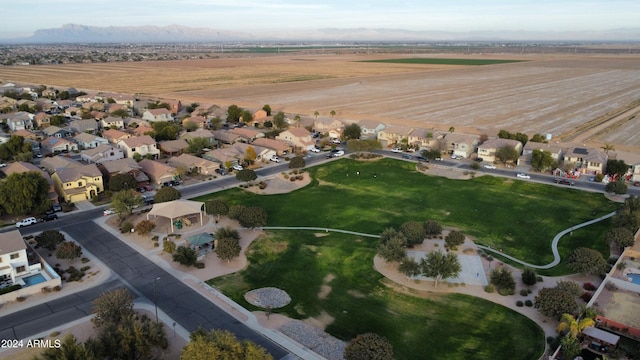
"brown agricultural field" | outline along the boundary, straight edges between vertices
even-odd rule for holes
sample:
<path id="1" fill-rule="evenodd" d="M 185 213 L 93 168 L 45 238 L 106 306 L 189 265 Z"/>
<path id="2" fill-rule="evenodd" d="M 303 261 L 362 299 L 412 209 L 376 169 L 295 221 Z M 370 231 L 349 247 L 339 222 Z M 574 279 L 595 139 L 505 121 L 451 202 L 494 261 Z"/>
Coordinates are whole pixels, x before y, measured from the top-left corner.
<path id="1" fill-rule="evenodd" d="M 427 65 L 419 64 L 367 63 L 358 61 L 391 58 L 400 55 L 287 55 L 181 61 L 12 67 L 0 67 L 0 80 L 64 86 L 175 98 L 187 103 L 196 102 L 226 106 L 233 104 L 249 108 L 258 108 L 268 103 L 273 109 L 310 116 L 316 111 L 325 116 L 335 109 L 338 118 L 348 120 L 371 119 L 389 123 L 447 129 L 452 125 L 459 131 L 494 134 L 500 129 L 533 133 L 550 133 L 557 139 L 595 145 L 610 141 L 620 148 L 640 148 L 640 122 L 636 116 L 640 111 L 640 57 L 632 55 L 490 55 L 494 58 L 530 60 L 525 62 L 478 66 Z M 446 58 L 490 58 L 481 56 L 446 54 Z"/>

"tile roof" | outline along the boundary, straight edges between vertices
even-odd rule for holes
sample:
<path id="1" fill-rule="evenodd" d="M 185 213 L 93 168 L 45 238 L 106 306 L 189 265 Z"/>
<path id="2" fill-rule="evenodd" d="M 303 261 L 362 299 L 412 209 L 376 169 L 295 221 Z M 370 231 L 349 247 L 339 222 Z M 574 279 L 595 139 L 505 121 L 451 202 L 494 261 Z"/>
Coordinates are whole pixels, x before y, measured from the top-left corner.
<path id="1" fill-rule="evenodd" d="M 151 136 L 147 135 L 141 135 L 143 136 L 132 137 L 127 139 L 123 139 L 119 142 L 122 142 L 126 144 L 129 148 L 134 148 L 145 145 L 151 145 L 156 144 L 156 142 Z"/>
<path id="2" fill-rule="evenodd" d="M 77 167 L 69 168 L 65 168 L 57 170 L 56 173 L 62 182 L 71 182 L 80 179 L 84 177 L 91 177 L 93 178 L 98 177 L 102 177 L 102 174 L 94 163 Z"/>
<path id="3" fill-rule="evenodd" d="M 19 230 L 14 230 L 4 233 L 0 233 L 0 255 L 4 255 L 10 253 L 22 250 L 26 250 L 26 245 Z"/>

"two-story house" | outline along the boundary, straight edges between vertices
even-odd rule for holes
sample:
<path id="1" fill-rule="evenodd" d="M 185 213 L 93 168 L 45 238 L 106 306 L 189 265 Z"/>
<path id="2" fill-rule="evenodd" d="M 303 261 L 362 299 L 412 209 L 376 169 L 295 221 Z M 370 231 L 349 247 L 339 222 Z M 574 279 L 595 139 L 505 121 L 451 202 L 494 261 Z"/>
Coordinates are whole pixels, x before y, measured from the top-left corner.
<path id="1" fill-rule="evenodd" d="M 29 113 L 24 111 L 20 111 L 10 115 L 7 119 L 6 123 L 11 131 L 24 130 L 33 129 L 33 124 L 34 114 Z"/>
<path id="2" fill-rule="evenodd" d="M 34 118 L 35 126 L 39 128 L 44 128 L 50 126 L 50 122 L 51 116 L 48 114 L 44 112 L 40 112 L 36 114 L 35 114 Z"/>
<path id="3" fill-rule="evenodd" d="M 543 151 L 549 152 L 554 160 L 559 163 L 562 159 L 562 155 L 565 147 L 554 144 L 545 143 L 528 141 L 523 147 L 522 156 L 518 160 L 518 165 L 531 165 L 532 154 L 534 150 Z"/>
<path id="4" fill-rule="evenodd" d="M 487 162 L 492 162 L 496 161 L 495 155 L 497 150 L 501 148 L 508 147 L 512 147 L 520 154 L 523 146 L 521 142 L 513 139 L 507 139 L 497 138 L 495 139 L 490 139 L 478 146 L 477 156 Z"/>
<path id="5" fill-rule="evenodd" d="M 8 232 L 0 233 L 0 287 L 11 286 L 17 284 L 24 286 L 27 285 L 23 279 L 42 270 L 42 265 L 41 260 L 34 251 L 29 248 L 23 239 L 19 230 L 14 230 Z"/>
<path id="6" fill-rule="evenodd" d="M 564 167 L 570 167 L 583 174 L 589 174 L 594 175 L 603 173 L 605 169 L 608 157 L 605 153 L 595 148 L 581 147 L 571 147 L 564 153 L 563 160 Z"/>
<path id="7" fill-rule="evenodd" d="M 143 170 L 141 165 L 131 158 L 123 158 L 116 160 L 102 163 L 98 165 L 98 167 L 106 180 L 107 184 L 113 176 L 119 174 L 131 174 L 136 180 L 136 188 L 144 187 L 148 186 L 150 180 L 146 173 Z"/>
<path id="8" fill-rule="evenodd" d="M 344 128 L 344 124 L 339 120 L 332 118 L 321 117 L 314 120 L 313 129 L 317 132 L 323 134 L 327 134 L 331 137 L 340 138 L 342 134 Z"/>
<path id="9" fill-rule="evenodd" d="M 479 136 L 475 135 L 464 134 L 458 133 L 448 133 L 444 135 L 443 140 L 446 145 L 446 149 L 448 153 L 465 158 L 469 158 L 471 154 L 475 153 L 478 145 L 479 140 Z"/>
<path id="10" fill-rule="evenodd" d="M 102 137 L 103 137 L 108 140 L 110 144 L 116 144 L 121 140 L 127 139 L 132 137 L 133 135 L 130 134 L 120 130 L 111 129 L 107 130 L 102 131 Z"/>
<path id="11" fill-rule="evenodd" d="M 90 164 L 92 163 L 99 164 L 116 160 L 123 159 L 124 157 L 124 153 L 121 148 L 115 147 L 111 144 L 103 144 L 94 148 L 83 150 L 80 153 L 81 159 L 86 162 Z"/>
<path id="12" fill-rule="evenodd" d="M 41 147 L 46 151 L 52 153 L 56 153 L 74 151 L 78 151 L 78 145 L 75 143 L 63 138 L 55 137 L 48 137 L 41 142 Z"/>
<path id="13" fill-rule="evenodd" d="M 150 122 L 173 121 L 173 117 L 171 112 L 165 108 L 160 108 L 143 111 L 142 119 Z"/>
<path id="14" fill-rule="evenodd" d="M 377 139 L 377 133 L 385 129 L 386 125 L 380 122 L 372 120 L 362 120 L 357 123 L 361 129 L 361 139 Z"/>
<path id="15" fill-rule="evenodd" d="M 303 128 L 290 128 L 280 133 L 276 138 L 276 139 L 288 142 L 295 149 L 307 151 L 315 147 L 315 142 L 311 134 L 307 129 Z"/>
<path id="16" fill-rule="evenodd" d="M 124 128 L 124 120 L 120 117 L 116 117 L 110 116 L 100 120 L 100 126 L 104 129 L 110 128 L 111 129 L 120 129 Z"/>
<path id="17" fill-rule="evenodd" d="M 102 174 L 95 164 L 90 164 L 71 168 L 70 167 L 59 169 L 51 175 L 57 194 L 67 202 L 76 202 L 91 199 L 104 191 L 103 178 Z"/>
<path id="18" fill-rule="evenodd" d="M 193 116 L 192 114 L 192 116 L 184 118 L 182 122 L 183 127 L 187 128 L 189 123 L 192 123 L 200 129 L 205 128 L 207 127 L 209 122 L 208 121 L 204 116 Z"/>
<path id="19" fill-rule="evenodd" d="M 73 138 L 75 142 L 79 145 L 80 148 L 87 149 L 94 148 L 100 145 L 104 145 L 108 144 L 108 140 L 102 137 L 95 135 L 87 133 L 80 133 Z"/>
<path id="20" fill-rule="evenodd" d="M 157 147 L 156 141 L 152 137 L 148 135 L 142 135 L 144 136 L 133 137 L 126 139 L 120 140 L 117 144 L 118 147 L 122 149 L 126 157 L 133 158 L 136 153 L 143 157 L 149 155 L 155 158 L 159 157 L 160 151 Z"/>
<path id="21" fill-rule="evenodd" d="M 383 147 L 390 147 L 396 144 L 400 144 L 404 141 L 408 143 L 409 137 L 414 130 L 415 129 L 411 127 L 399 126 L 395 125 L 391 125 L 378 132 L 377 139 L 381 143 Z"/>

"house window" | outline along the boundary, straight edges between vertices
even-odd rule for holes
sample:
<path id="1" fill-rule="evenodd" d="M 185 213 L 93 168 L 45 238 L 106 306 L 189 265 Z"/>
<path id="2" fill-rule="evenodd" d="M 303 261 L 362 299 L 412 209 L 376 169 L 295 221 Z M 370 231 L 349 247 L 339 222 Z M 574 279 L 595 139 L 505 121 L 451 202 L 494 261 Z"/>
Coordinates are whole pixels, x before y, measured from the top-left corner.
<path id="1" fill-rule="evenodd" d="M 78 187 L 82 187 L 83 186 L 83 182 L 79 181 L 78 183 Z"/>
<path id="2" fill-rule="evenodd" d="M 136 151 L 136 148 L 131 148 L 131 151 L 134 152 Z"/>
<path id="3" fill-rule="evenodd" d="M 19 273 L 24 272 L 26 271 L 26 267 L 24 266 L 19 266 L 16 268 L 16 272 Z"/>
<path id="4" fill-rule="evenodd" d="M 110 155 L 109 156 L 113 157 L 114 156 L 114 152 L 110 152 Z"/>
<path id="5" fill-rule="evenodd" d="M 10 258 L 11 260 L 19 258 L 19 253 L 14 253 L 10 255 Z"/>

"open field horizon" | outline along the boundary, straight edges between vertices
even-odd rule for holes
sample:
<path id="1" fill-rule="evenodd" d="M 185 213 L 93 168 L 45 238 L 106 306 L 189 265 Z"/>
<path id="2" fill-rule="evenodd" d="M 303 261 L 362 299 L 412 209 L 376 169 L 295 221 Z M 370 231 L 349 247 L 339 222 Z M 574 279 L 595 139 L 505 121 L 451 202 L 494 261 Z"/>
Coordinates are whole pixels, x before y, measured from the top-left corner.
<path id="1" fill-rule="evenodd" d="M 551 54 L 456 55 L 450 54 L 421 56 L 453 58 L 527 60 L 523 62 L 478 66 L 426 64 L 360 62 L 366 60 L 420 57 L 415 55 L 379 54 L 321 55 L 288 54 L 273 56 L 254 56 L 205 60 L 0 67 L 0 80 L 7 81 L 60 86 L 180 99 L 185 103 L 215 104 L 224 107 L 233 104 L 252 109 L 268 104 L 275 110 L 311 116 L 315 111 L 326 117 L 334 109 L 337 118 L 345 120 L 377 120 L 385 123 L 445 130 L 452 126 L 459 132 L 496 134 L 500 128 L 519 132 L 550 134 L 557 140 L 597 146 L 605 142 L 613 143 L 620 150 L 640 150 L 640 122 L 634 120 L 640 111 L 640 55 L 573 55 Z"/>

